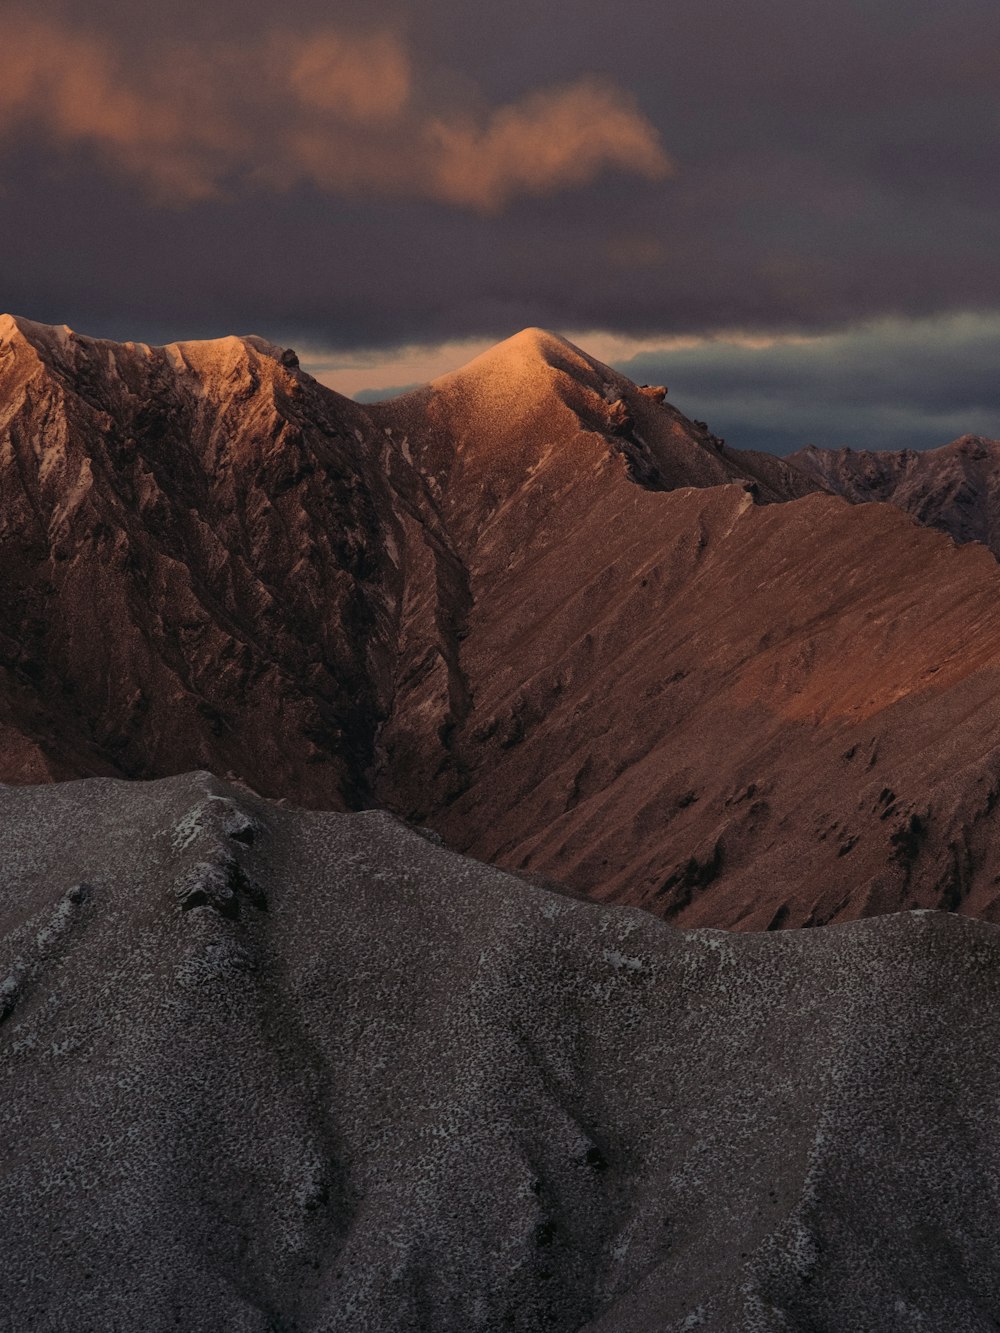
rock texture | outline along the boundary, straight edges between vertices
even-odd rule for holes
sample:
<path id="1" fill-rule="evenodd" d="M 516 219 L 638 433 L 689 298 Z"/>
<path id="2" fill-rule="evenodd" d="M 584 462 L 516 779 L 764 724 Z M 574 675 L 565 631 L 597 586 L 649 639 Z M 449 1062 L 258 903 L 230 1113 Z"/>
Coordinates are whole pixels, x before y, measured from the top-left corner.
<path id="1" fill-rule="evenodd" d="M 341 1333 L 542 1333 L 720 1333 L 817 1329 L 986 1333 L 1000 1322 L 999 1162 L 1000 936 L 995 926 L 941 914 L 904 914 L 827 930 L 754 935 L 675 931 L 642 912 L 571 901 L 454 854 L 383 813 L 321 814 L 279 809 L 201 773 L 146 785 L 101 779 L 65 785 L 0 789 L 0 1235 L 0 1327 L 19 1330 Z"/>
<path id="2" fill-rule="evenodd" d="M 856 503 L 882 501 L 894 504 L 924 524 L 947 533 L 957 542 L 980 541 L 1000 558 L 1000 442 L 968 434 L 941 449 L 921 451 L 876 452 L 807 448 L 785 460 L 827 489 Z"/>
<path id="3" fill-rule="evenodd" d="M 304 376 L 291 353 L 251 338 L 164 348 L 122 347 L 7 318 L 0 331 L 0 778 L 24 782 L 91 774 L 150 778 L 197 766 L 237 777 L 262 794 L 320 808 L 386 807 L 478 858 L 600 898 L 641 905 L 678 923 L 756 928 L 814 924 L 911 907 L 944 907 L 991 918 L 1000 914 L 1000 843 L 993 833 L 1000 792 L 1000 571 L 986 549 L 922 528 L 889 504 L 848 505 L 798 464 L 728 449 L 703 426 L 556 336 L 530 329 L 414 394 L 363 410 Z"/>
<path id="4" fill-rule="evenodd" d="M 117 345 L 5 315 L 0 325 L 0 771 L 7 780 L 38 780 L 87 772 L 143 776 L 203 765 L 241 775 L 269 793 L 342 808 L 370 803 L 377 732 L 394 704 L 421 671 L 455 675 L 456 637 L 468 599 L 469 574 L 438 517 L 428 480 L 414 471 L 403 450 L 356 405 L 301 374 L 295 355 L 252 337 L 169 346 Z M 673 478 L 710 485 L 736 472 L 696 439 L 673 409 L 661 409 L 671 427 Z M 623 416 L 600 447 L 629 449 L 632 428 Z M 611 431 L 615 405 L 598 398 L 595 422 Z M 545 394 L 529 408 L 542 420 L 555 409 Z M 567 408 L 560 429 L 575 433 L 582 427 Z M 795 477 L 784 465 L 763 461 L 762 471 Z M 622 380 L 629 398 L 648 400 Z"/>

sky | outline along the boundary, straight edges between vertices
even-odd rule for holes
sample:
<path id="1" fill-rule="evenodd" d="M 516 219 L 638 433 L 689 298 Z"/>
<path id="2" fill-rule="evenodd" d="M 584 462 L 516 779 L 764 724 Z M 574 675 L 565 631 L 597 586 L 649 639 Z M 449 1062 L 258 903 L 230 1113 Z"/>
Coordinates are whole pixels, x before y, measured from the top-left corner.
<path id="1" fill-rule="evenodd" d="M 931 448 L 967 431 L 1000 437 L 1000 7 L 992 0 L 640 0 L 346 2 L 231 0 L 34 1 L 29 7 L 0 1 L 0 308 L 100 336 L 154 342 L 249 331 L 298 348 L 304 364 L 340 391 L 365 396 L 424 381 L 529 324 L 555 329 L 636 378 L 669 385 L 673 403 L 737 445 L 788 451 L 804 444 Z"/>

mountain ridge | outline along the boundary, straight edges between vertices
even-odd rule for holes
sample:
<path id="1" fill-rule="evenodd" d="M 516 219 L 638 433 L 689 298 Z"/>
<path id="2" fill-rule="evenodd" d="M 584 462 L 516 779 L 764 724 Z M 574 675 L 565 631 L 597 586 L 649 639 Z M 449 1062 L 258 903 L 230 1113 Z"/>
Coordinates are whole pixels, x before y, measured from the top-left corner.
<path id="1" fill-rule="evenodd" d="M 822 450 L 810 447 L 789 456 L 787 462 L 831 491 L 855 503 L 876 501 L 894 504 L 923 524 L 948 533 L 958 542 L 979 541 L 1000 559 L 1000 442 L 976 435 L 964 435 L 939 449 L 890 451 Z"/>

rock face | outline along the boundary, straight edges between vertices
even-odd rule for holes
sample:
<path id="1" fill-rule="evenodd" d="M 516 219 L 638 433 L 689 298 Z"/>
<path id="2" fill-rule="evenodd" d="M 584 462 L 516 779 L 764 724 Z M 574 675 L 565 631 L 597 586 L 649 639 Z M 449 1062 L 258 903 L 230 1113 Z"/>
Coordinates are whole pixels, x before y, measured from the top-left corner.
<path id="1" fill-rule="evenodd" d="M 943 914 L 911 913 L 817 931 L 751 935 L 676 931 L 643 912 L 572 901 L 452 853 L 380 812 L 345 815 L 279 809 L 202 773 L 147 785 L 106 780 L 0 790 L 0 1094 L 4 1130 L 0 1143 L 0 1310 L 9 1329 L 282 1330 L 298 1333 L 494 1333 L 612 1333 L 808 1329 L 986 1331 L 1000 1322 L 999 1140 L 1000 936 L 995 926 Z"/>
<path id="2" fill-rule="evenodd" d="M 957 542 L 981 541 L 1000 559 L 1000 442 L 968 434 L 940 449 L 924 451 L 872 452 L 807 448 L 785 460 L 827 489 L 856 503 L 882 501 L 894 504 L 924 524 L 947 533 Z"/>
<path id="3" fill-rule="evenodd" d="M 387 807 L 480 859 L 599 898 L 645 906 L 677 923 L 752 928 L 811 925 L 911 907 L 943 907 L 990 918 L 1000 914 L 1000 845 L 993 832 L 1000 791 L 1000 570 L 985 549 L 921 528 L 891 505 L 851 505 L 828 493 L 830 480 L 769 456 L 740 453 L 563 339 L 530 329 L 414 394 L 363 409 L 314 383 L 286 352 L 253 338 L 157 349 L 106 344 L 9 318 L 0 329 L 0 778 L 16 783 L 90 774 L 151 778 L 198 766 L 233 775 L 260 793 L 319 808 Z"/>
<path id="4" fill-rule="evenodd" d="M 377 453 L 359 447 L 356 409 L 286 364 L 280 350 L 251 337 L 154 349 L 99 342 L 8 317 L 0 322 L 0 579 L 3 777 L 30 780 L 88 772 L 134 775 L 183 770 L 196 762 L 266 781 L 270 790 L 308 791 L 316 804 L 363 804 L 375 725 L 391 673 L 391 606 L 399 591 L 384 524 L 393 511 Z"/>

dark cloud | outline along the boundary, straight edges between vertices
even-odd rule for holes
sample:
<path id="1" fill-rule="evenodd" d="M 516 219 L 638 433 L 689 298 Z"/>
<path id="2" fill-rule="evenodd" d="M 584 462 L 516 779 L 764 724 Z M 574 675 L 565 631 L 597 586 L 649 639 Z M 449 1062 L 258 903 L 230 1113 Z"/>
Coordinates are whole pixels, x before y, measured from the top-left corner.
<path id="1" fill-rule="evenodd" d="M 743 346 L 723 341 L 645 353 L 619 363 L 619 369 L 640 382 L 669 383 L 671 400 L 688 415 L 706 421 L 734 446 L 788 453 L 810 444 L 826 447 L 923 449 L 940 446 L 967 432 L 1000 438 L 1000 379 L 997 374 L 997 350 L 1000 345 L 1000 317 L 967 316 L 916 321 L 888 321 L 834 335 L 766 346 Z"/>
<path id="2" fill-rule="evenodd" d="M 398 397 L 423 386 L 418 383 L 396 386 L 388 386 L 381 389 L 363 390 L 354 395 L 357 401 L 362 404 L 379 402 Z"/>
<path id="3" fill-rule="evenodd" d="M 816 332 L 882 318 L 1000 310 L 1000 92 L 1000 9 L 990 0 L 759 0 L 674 0 L 666 7 L 636 0 L 490 4 L 427 0 L 420 6 L 287 0 L 279 12 L 261 0 L 176 0 L 172 6 L 39 0 L 29 10 L 0 2 L 0 195 L 6 222 L 0 269 L 6 307 L 106 335 L 156 338 L 247 330 L 333 349 L 507 334 L 526 324 L 670 335 L 732 330 Z"/>

